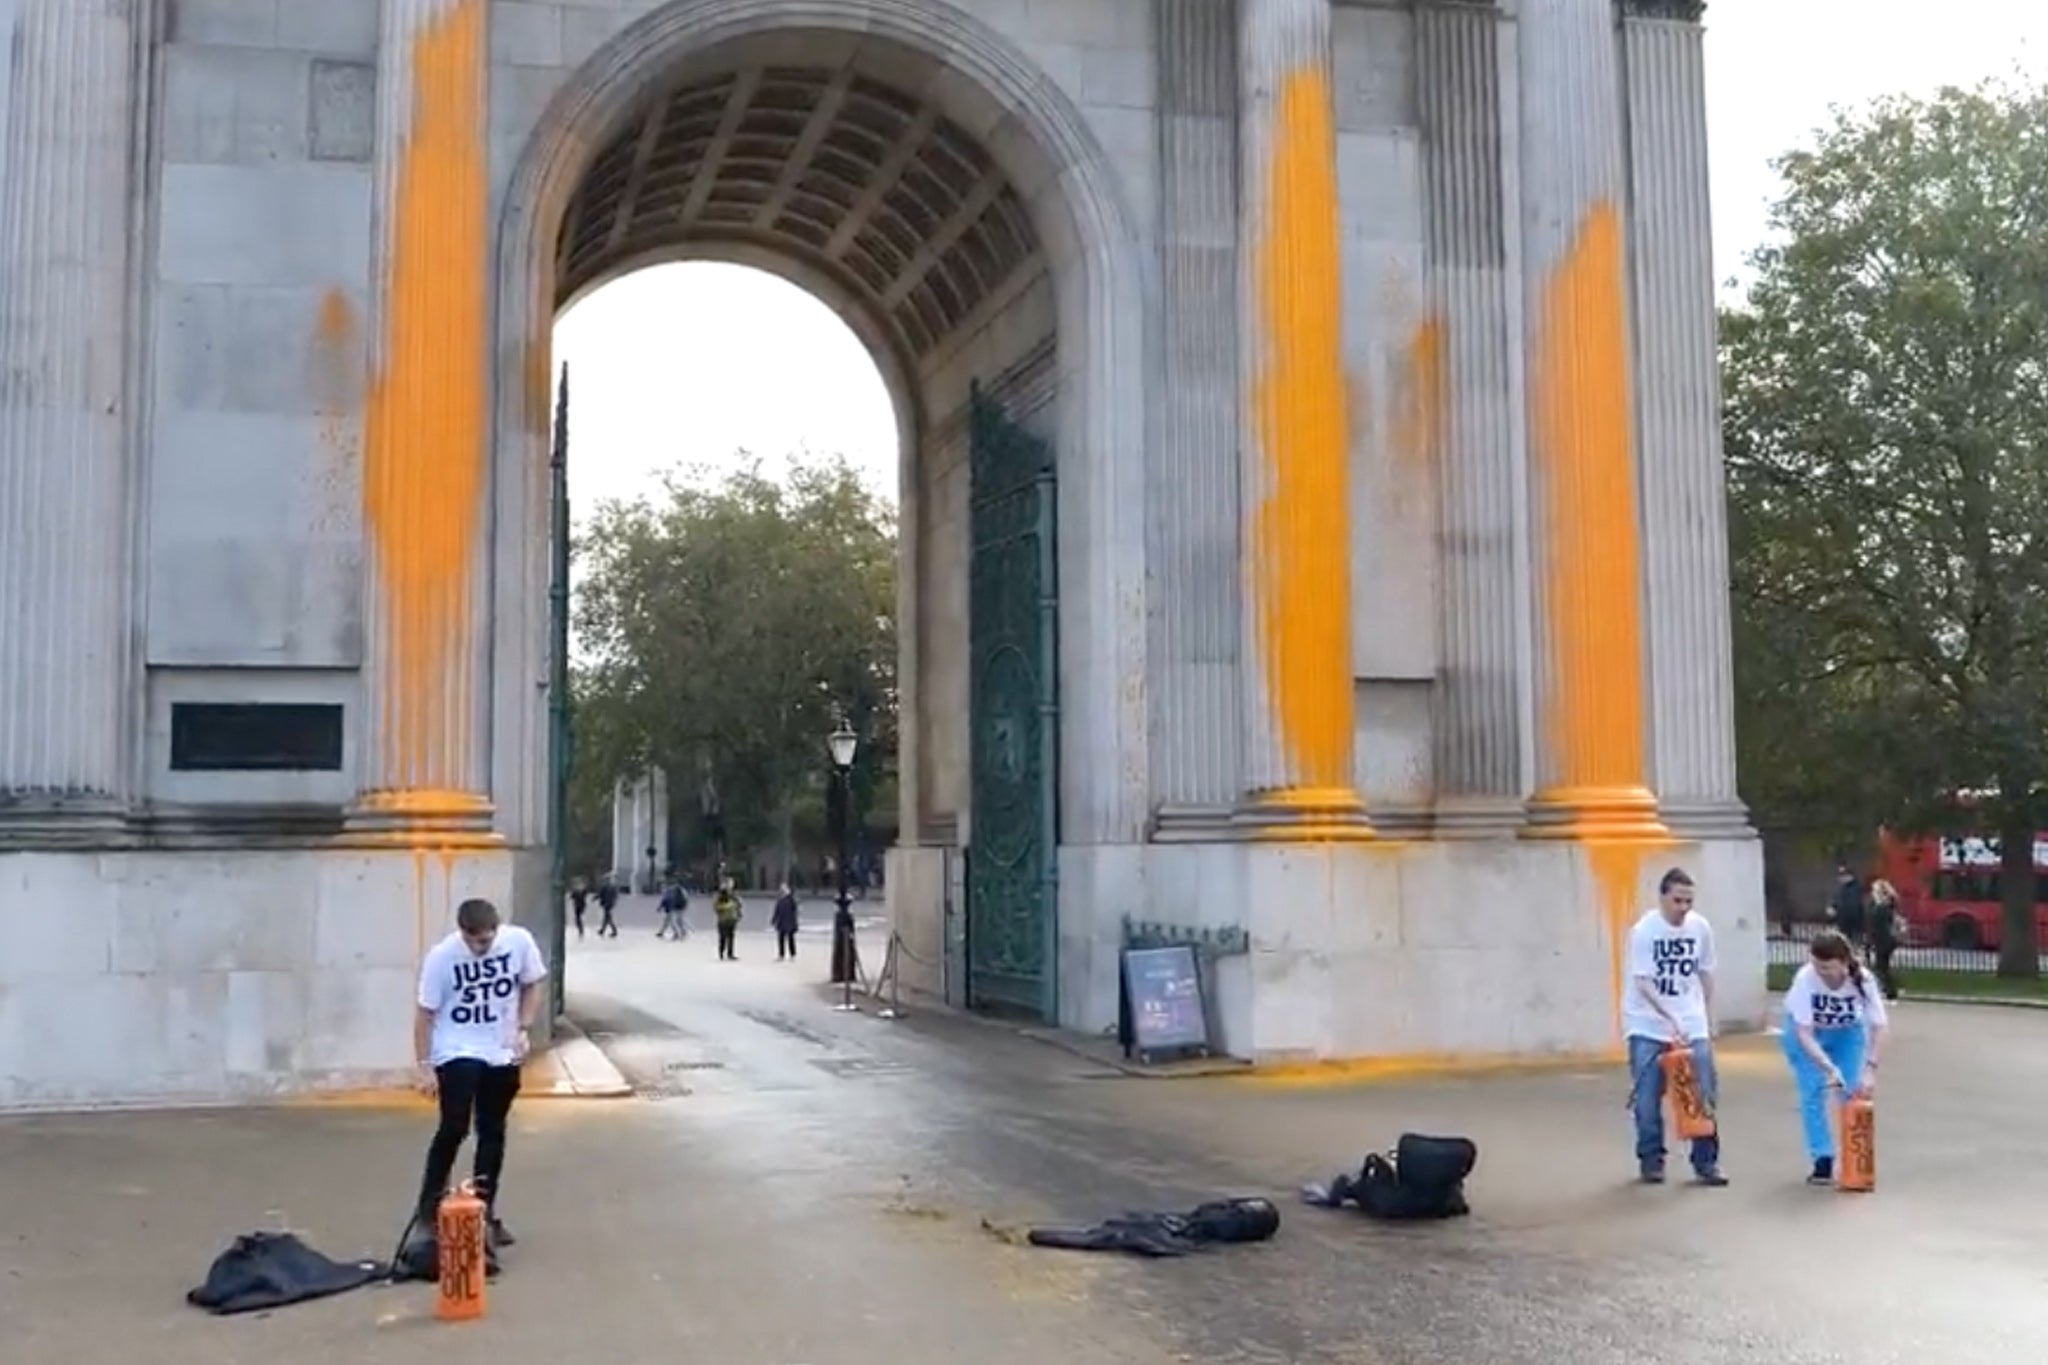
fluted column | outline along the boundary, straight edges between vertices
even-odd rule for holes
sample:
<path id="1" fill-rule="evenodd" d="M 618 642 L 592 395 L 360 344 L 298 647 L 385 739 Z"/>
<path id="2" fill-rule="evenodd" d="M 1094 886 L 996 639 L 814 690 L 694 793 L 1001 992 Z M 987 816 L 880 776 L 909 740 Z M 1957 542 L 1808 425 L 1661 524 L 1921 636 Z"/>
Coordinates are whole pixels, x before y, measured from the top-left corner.
<path id="1" fill-rule="evenodd" d="M 128 792 L 131 676 L 130 485 L 126 431 L 125 371 L 137 25 L 135 5 L 73 0 L 18 0 L 0 11 L 0 142 L 0 843 L 56 839 L 119 823 Z"/>
<path id="2" fill-rule="evenodd" d="M 486 0 L 384 0 L 379 54 L 376 159 L 379 242 L 374 267 L 378 346 L 366 420 L 365 515 L 371 573 L 365 690 L 369 719 L 362 823 L 442 836 L 488 827 L 489 811 L 479 745 L 486 721 L 480 684 L 485 540 L 488 229 L 486 70 L 488 56 Z"/>
<path id="3" fill-rule="evenodd" d="M 1348 449 L 1341 342 L 1341 280 L 1328 0 L 1239 0 L 1240 120 L 1240 376 L 1245 428 L 1241 459 L 1244 595 L 1242 673 L 1246 715 L 1246 793 L 1238 818 L 1252 837 L 1329 839 L 1371 837 L 1354 778 L 1354 684 L 1350 638 L 1350 537 Z"/>
<path id="4" fill-rule="evenodd" d="M 1666 825 L 1687 836 L 1745 835 L 1749 824 L 1736 787 L 1731 620 L 1709 189 L 1701 0 L 1625 0 L 1622 49 L 1629 140 L 1630 250 L 1635 300 L 1636 446 L 1643 510 L 1652 781 Z"/>
<path id="5" fill-rule="evenodd" d="M 1640 539 L 1633 444 L 1622 107 L 1613 0 L 1523 0 L 1519 21 L 1525 284 L 1537 661 L 1537 790 L 1529 803 L 1530 833 L 1572 837 L 1663 835 L 1645 773 Z"/>
<path id="6" fill-rule="evenodd" d="M 1506 160 L 1509 74 L 1504 64 L 1503 19 L 1493 0 L 1425 0 L 1416 10 L 1417 90 L 1422 125 L 1432 320 L 1444 366 L 1441 454 L 1442 634 L 1444 657 L 1438 693 L 1436 827 L 1445 836 L 1483 836 L 1520 827 L 1528 786 L 1523 763 L 1527 581 L 1522 567 L 1527 508 L 1518 469 L 1524 452 L 1515 397 L 1519 342 L 1511 260 L 1520 235 L 1512 192 L 1519 179 Z"/>
<path id="7" fill-rule="evenodd" d="M 1158 61 L 1162 364 L 1161 439 L 1151 444 L 1154 562 L 1162 566 L 1155 583 L 1153 701 L 1159 742 L 1152 747 L 1155 839 L 1210 840 L 1225 832 L 1242 790 L 1241 608 L 1239 503 L 1238 270 L 1237 18 L 1231 6 L 1210 0 L 1156 0 L 1155 25 Z"/>

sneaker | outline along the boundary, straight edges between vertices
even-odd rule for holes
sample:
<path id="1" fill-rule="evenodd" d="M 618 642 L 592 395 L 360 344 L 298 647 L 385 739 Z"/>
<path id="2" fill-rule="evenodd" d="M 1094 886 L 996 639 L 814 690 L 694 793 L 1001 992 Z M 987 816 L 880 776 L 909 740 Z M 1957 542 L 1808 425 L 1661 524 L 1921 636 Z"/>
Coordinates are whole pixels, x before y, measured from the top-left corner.
<path id="1" fill-rule="evenodd" d="M 1806 1183 L 1817 1187 L 1834 1185 L 1833 1158 L 1824 1157 L 1815 1159 Z"/>
<path id="2" fill-rule="evenodd" d="M 493 1249 L 513 1247 L 517 1243 L 517 1239 L 500 1219 L 493 1217 L 487 1221 L 487 1239 L 489 1247 Z"/>
<path id="3" fill-rule="evenodd" d="M 1717 1166 L 1696 1170 L 1693 1179 L 1694 1184 L 1701 1187 L 1718 1188 L 1729 1186 L 1730 1182 Z"/>
<path id="4" fill-rule="evenodd" d="M 1665 1183 L 1666 1176 L 1664 1167 L 1661 1163 L 1649 1162 L 1643 1162 L 1639 1169 L 1639 1179 L 1643 1184 L 1658 1185 Z"/>

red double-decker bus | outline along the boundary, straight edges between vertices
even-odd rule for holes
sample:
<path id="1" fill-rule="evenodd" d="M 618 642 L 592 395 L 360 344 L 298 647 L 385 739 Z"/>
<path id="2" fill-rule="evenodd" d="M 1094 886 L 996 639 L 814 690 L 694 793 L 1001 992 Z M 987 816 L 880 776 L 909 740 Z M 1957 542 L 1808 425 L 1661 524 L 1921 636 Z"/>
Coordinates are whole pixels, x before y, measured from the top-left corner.
<path id="1" fill-rule="evenodd" d="M 1904 837 L 1885 831 L 1880 834 L 1876 873 L 1890 881 L 1898 892 L 1908 946 L 1938 946 L 1961 950 L 1997 950 L 2002 938 L 2002 852 L 1999 838 L 1979 835 Z M 2048 948 L 2048 831 L 2035 837 L 2033 856 L 2036 878 L 2036 943 Z"/>

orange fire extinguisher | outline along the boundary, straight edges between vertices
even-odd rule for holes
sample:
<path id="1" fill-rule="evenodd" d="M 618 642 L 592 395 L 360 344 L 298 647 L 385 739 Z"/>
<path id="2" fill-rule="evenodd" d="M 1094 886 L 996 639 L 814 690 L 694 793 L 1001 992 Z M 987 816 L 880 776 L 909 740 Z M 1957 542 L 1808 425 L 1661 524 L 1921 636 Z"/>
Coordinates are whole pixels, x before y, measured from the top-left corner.
<path id="1" fill-rule="evenodd" d="M 1672 1112 L 1674 1131 L 1679 1138 L 1688 1140 L 1710 1137 L 1716 1133 L 1715 1119 L 1703 1096 L 1690 1048 L 1674 1045 L 1667 1049 L 1661 1060 Z"/>
<path id="2" fill-rule="evenodd" d="M 1837 1112 L 1839 1161 L 1837 1176 L 1837 1189 L 1850 1192 L 1869 1192 L 1875 1189 L 1875 1101 L 1867 1095 L 1847 1094 L 1842 1099 Z"/>
<path id="3" fill-rule="evenodd" d="M 481 1317 L 485 1309 L 486 1260 L 485 1239 L 485 1204 L 468 1181 L 442 1199 L 437 1213 L 438 1293 L 435 1316 L 444 1321 L 462 1321 Z"/>

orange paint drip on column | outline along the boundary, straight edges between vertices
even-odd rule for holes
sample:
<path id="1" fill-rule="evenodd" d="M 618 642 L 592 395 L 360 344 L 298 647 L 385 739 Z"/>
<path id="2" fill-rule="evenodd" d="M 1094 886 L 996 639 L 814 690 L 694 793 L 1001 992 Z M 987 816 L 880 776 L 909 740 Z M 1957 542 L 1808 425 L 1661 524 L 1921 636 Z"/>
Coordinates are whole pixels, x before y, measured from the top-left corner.
<path id="1" fill-rule="evenodd" d="M 1355 739 L 1350 624 L 1348 446 L 1341 345 L 1340 252 L 1330 91 L 1320 68 L 1290 73 L 1277 91 L 1264 236 L 1257 244 L 1258 325 L 1263 333 L 1266 359 L 1252 393 L 1254 429 L 1268 476 L 1250 548 L 1268 702 L 1293 789 L 1272 794 L 1280 802 L 1356 804 L 1351 772 Z"/>
<path id="2" fill-rule="evenodd" d="M 1532 804 L 1554 808 L 1566 818 L 1550 832 L 1568 835 L 1662 835 L 1644 773 L 1639 537 L 1630 428 L 1630 373 L 1621 226 L 1614 204 L 1602 201 L 1588 213 L 1572 246 L 1547 284 L 1535 363 L 1537 455 L 1542 476 L 1547 627 L 1551 683 L 1543 721 L 1556 764 L 1550 781 Z"/>
<path id="3" fill-rule="evenodd" d="M 382 777 L 389 788 L 372 799 L 399 808 L 479 804 L 465 791 L 471 727 L 471 604 L 484 488 L 487 320 L 487 165 L 484 132 L 485 6 L 482 0 L 453 0 L 444 14 L 422 28 L 412 45 L 413 109 L 389 207 L 381 363 L 370 392 L 365 477 L 366 524 L 375 555 L 385 658 L 375 705 L 381 721 Z"/>

